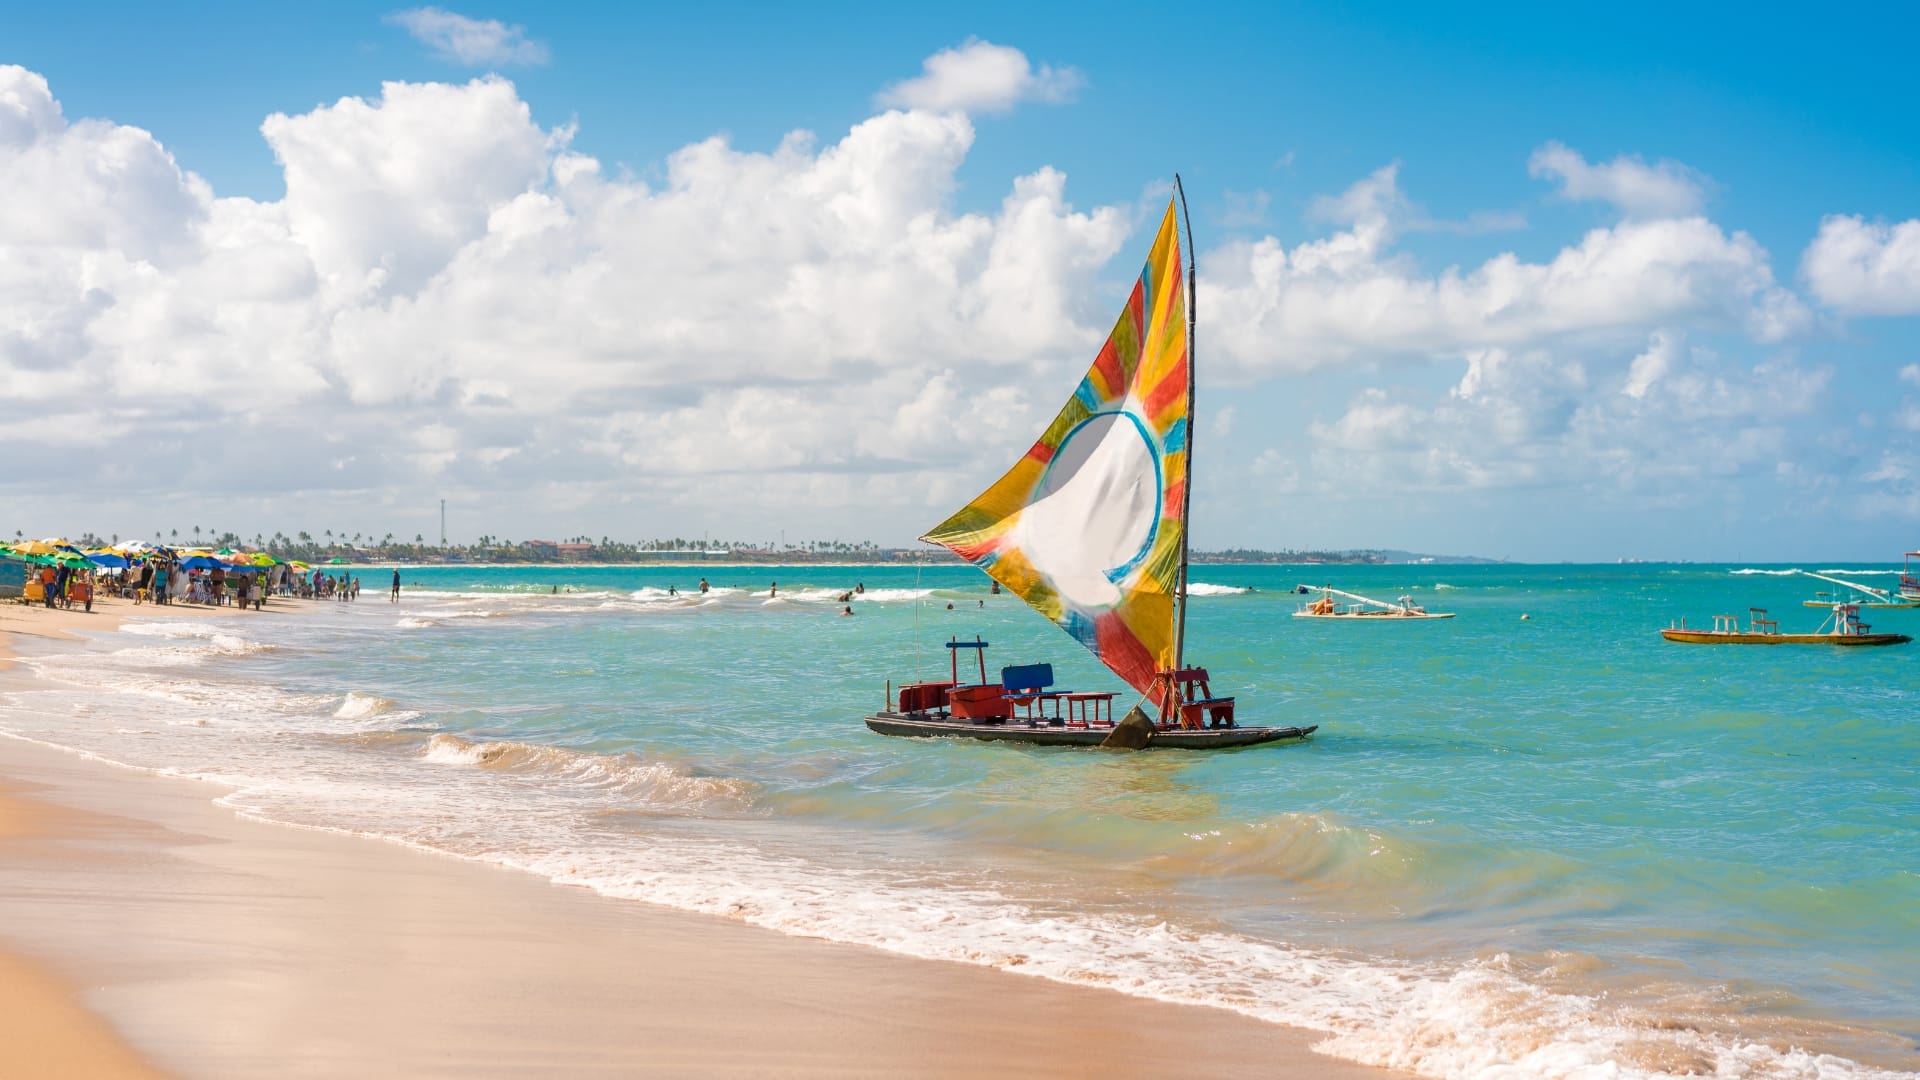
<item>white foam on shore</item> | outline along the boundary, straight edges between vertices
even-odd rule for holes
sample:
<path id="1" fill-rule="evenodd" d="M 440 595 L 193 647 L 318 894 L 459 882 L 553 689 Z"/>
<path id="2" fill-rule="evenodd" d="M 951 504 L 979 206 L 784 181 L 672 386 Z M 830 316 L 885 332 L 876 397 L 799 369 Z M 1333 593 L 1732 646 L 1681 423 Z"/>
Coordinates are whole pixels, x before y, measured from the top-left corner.
<path id="1" fill-rule="evenodd" d="M 1728 571 L 1733 575 L 1795 576 L 1802 572 L 1797 569 L 1786 569 L 1782 570 L 1772 569 L 1745 568 Z"/>

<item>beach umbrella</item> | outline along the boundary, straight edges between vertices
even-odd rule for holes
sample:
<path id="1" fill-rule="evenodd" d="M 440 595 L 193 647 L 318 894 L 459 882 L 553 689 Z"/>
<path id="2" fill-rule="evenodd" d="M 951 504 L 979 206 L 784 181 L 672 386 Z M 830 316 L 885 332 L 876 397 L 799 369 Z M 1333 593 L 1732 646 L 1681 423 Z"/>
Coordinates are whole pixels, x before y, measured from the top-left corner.
<path id="1" fill-rule="evenodd" d="M 183 568 L 191 570 L 202 569 L 211 569 L 225 565 L 211 555 L 203 554 L 187 554 L 180 560 L 180 564 Z"/>
<path id="2" fill-rule="evenodd" d="M 49 555 L 54 554 L 68 546 L 64 540 L 56 539 L 29 540 L 17 546 L 16 550 L 22 554 L 33 555 Z"/>
<path id="3" fill-rule="evenodd" d="M 343 565 L 351 563 L 347 558 L 341 557 L 335 557 L 328 560 L 328 565 Z"/>
<path id="4" fill-rule="evenodd" d="M 130 562 L 125 556 L 111 551 L 96 551 L 85 554 L 86 559 L 93 564 L 100 567 L 116 569 L 130 567 Z"/>
<path id="5" fill-rule="evenodd" d="M 153 549 L 153 545 L 143 540 L 130 540 L 113 545 L 111 549 L 130 556 L 145 552 Z"/>

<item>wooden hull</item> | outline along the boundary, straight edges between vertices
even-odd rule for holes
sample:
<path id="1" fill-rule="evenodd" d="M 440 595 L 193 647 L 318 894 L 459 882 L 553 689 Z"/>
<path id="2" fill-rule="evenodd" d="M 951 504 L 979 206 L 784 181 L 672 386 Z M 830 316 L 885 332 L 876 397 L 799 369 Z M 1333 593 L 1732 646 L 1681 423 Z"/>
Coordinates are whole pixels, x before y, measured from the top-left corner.
<path id="1" fill-rule="evenodd" d="M 1865 609 L 1905 609 L 1920 608 L 1920 598 L 1899 600 L 1862 602 L 1855 602 L 1855 606 Z M 1805 600 L 1803 606 L 1813 608 L 1831 609 L 1834 602 L 1830 600 Z"/>
<path id="2" fill-rule="evenodd" d="M 1847 635 L 1825 634 L 1785 634 L 1666 629 L 1660 632 L 1665 640 L 1682 643 L 1778 645 L 1787 644 L 1816 644 L 1846 646 L 1874 646 L 1904 644 L 1912 640 L 1908 635 L 1887 633 L 1852 634 Z"/>
<path id="3" fill-rule="evenodd" d="M 883 711 L 865 718 L 869 729 L 884 735 L 915 737 L 949 737 L 1050 746 L 1099 746 L 1113 729 L 1104 726 L 1090 728 L 1058 726 L 1045 720 L 1033 721 L 1015 719 L 997 723 L 976 723 L 939 713 L 906 713 Z M 1305 727 L 1242 727 L 1211 729 L 1179 729 L 1156 731 L 1147 749 L 1226 749 L 1279 741 L 1301 741 L 1317 729 L 1316 725 Z"/>

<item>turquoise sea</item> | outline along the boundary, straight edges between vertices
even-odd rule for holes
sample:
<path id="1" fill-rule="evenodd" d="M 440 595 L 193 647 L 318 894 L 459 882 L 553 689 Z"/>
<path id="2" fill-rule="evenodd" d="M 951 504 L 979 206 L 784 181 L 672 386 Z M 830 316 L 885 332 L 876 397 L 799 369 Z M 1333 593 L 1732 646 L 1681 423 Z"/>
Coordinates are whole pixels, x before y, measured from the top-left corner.
<path id="1" fill-rule="evenodd" d="M 1920 1069 L 1920 648 L 1714 647 L 1663 643 L 1659 628 L 1766 606 L 1785 631 L 1816 629 L 1826 614 L 1800 604 L 1825 587 L 1779 566 L 1196 566 L 1188 654 L 1238 699 L 1242 723 L 1320 724 L 1311 741 L 1219 753 L 1129 753 L 882 738 L 861 724 L 892 684 L 945 676 L 949 635 L 987 639 L 991 666 L 1049 661 L 1069 688 L 1125 690 L 1071 640 L 967 566 L 407 567 L 401 603 L 385 598 L 389 568 L 367 568 L 362 598 L 293 615 L 171 621 L 154 608 L 80 650 L 29 652 L 37 682 L 1 682 L 0 730 L 140 767 L 230 782 L 232 806 L 271 819 L 362 832 L 513 867 L 615 896 L 713 913 L 790 932 L 1240 1011 L 1325 1032 L 1324 1052 L 1438 1076 L 1872 1076 Z M 1407 594 L 1453 620 L 1355 624 L 1293 619 L 1295 583 L 1323 584 L 1387 599 Z M 1920 634 L 1920 610 L 1867 612 L 1874 627 Z M 1891 588 L 1895 566 L 1825 563 L 1866 583 Z M 836 594 L 859 583 L 851 619 Z"/>

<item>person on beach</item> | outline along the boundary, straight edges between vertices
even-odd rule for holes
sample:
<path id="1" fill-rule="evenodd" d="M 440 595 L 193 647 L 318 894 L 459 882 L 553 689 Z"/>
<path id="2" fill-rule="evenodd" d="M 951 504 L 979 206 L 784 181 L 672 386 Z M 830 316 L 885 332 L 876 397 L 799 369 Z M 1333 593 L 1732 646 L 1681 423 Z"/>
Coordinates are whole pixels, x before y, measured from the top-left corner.
<path id="1" fill-rule="evenodd" d="M 243 611 L 247 609 L 251 599 L 251 583 L 249 575 L 239 575 L 235 580 L 235 598 L 239 609 Z"/>
<path id="2" fill-rule="evenodd" d="M 39 574 L 39 580 L 42 587 L 42 596 L 45 606 L 50 609 L 57 607 L 57 594 L 56 589 L 57 575 L 53 567 L 47 566 L 42 568 Z"/>
<path id="3" fill-rule="evenodd" d="M 853 593 L 850 591 L 844 591 L 837 596 L 837 601 L 844 603 L 850 600 Z"/>
<path id="4" fill-rule="evenodd" d="M 703 576 L 699 582 L 699 592 L 704 595 L 708 593 L 710 589 L 708 581 Z"/>
<path id="5" fill-rule="evenodd" d="M 677 597 L 677 592 L 675 586 L 671 584 L 669 586 L 668 593 L 669 597 Z"/>
<path id="6" fill-rule="evenodd" d="M 395 567 L 392 577 L 390 602 L 397 603 L 400 597 L 401 589 L 401 578 L 399 570 Z"/>
<path id="7" fill-rule="evenodd" d="M 839 614 L 842 616 L 852 616 L 854 613 L 850 606 L 851 605 L 845 605 Z"/>
<path id="8" fill-rule="evenodd" d="M 151 566 L 151 584 L 153 603 L 160 605 L 168 604 L 168 594 L 167 590 L 169 573 L 166 563 L 162 562 L 156 565 Z"/>
<path id="9" fill-rule="evenodd" d="M 857 583 L 854 592 L 857 594 L 864 594 L 864 583 Z"/>
<path id="10" fill-rule="evenodd" d="M 777 597 L 777 582 L 773 582 L 770 584 L 769 599 Z"/>

